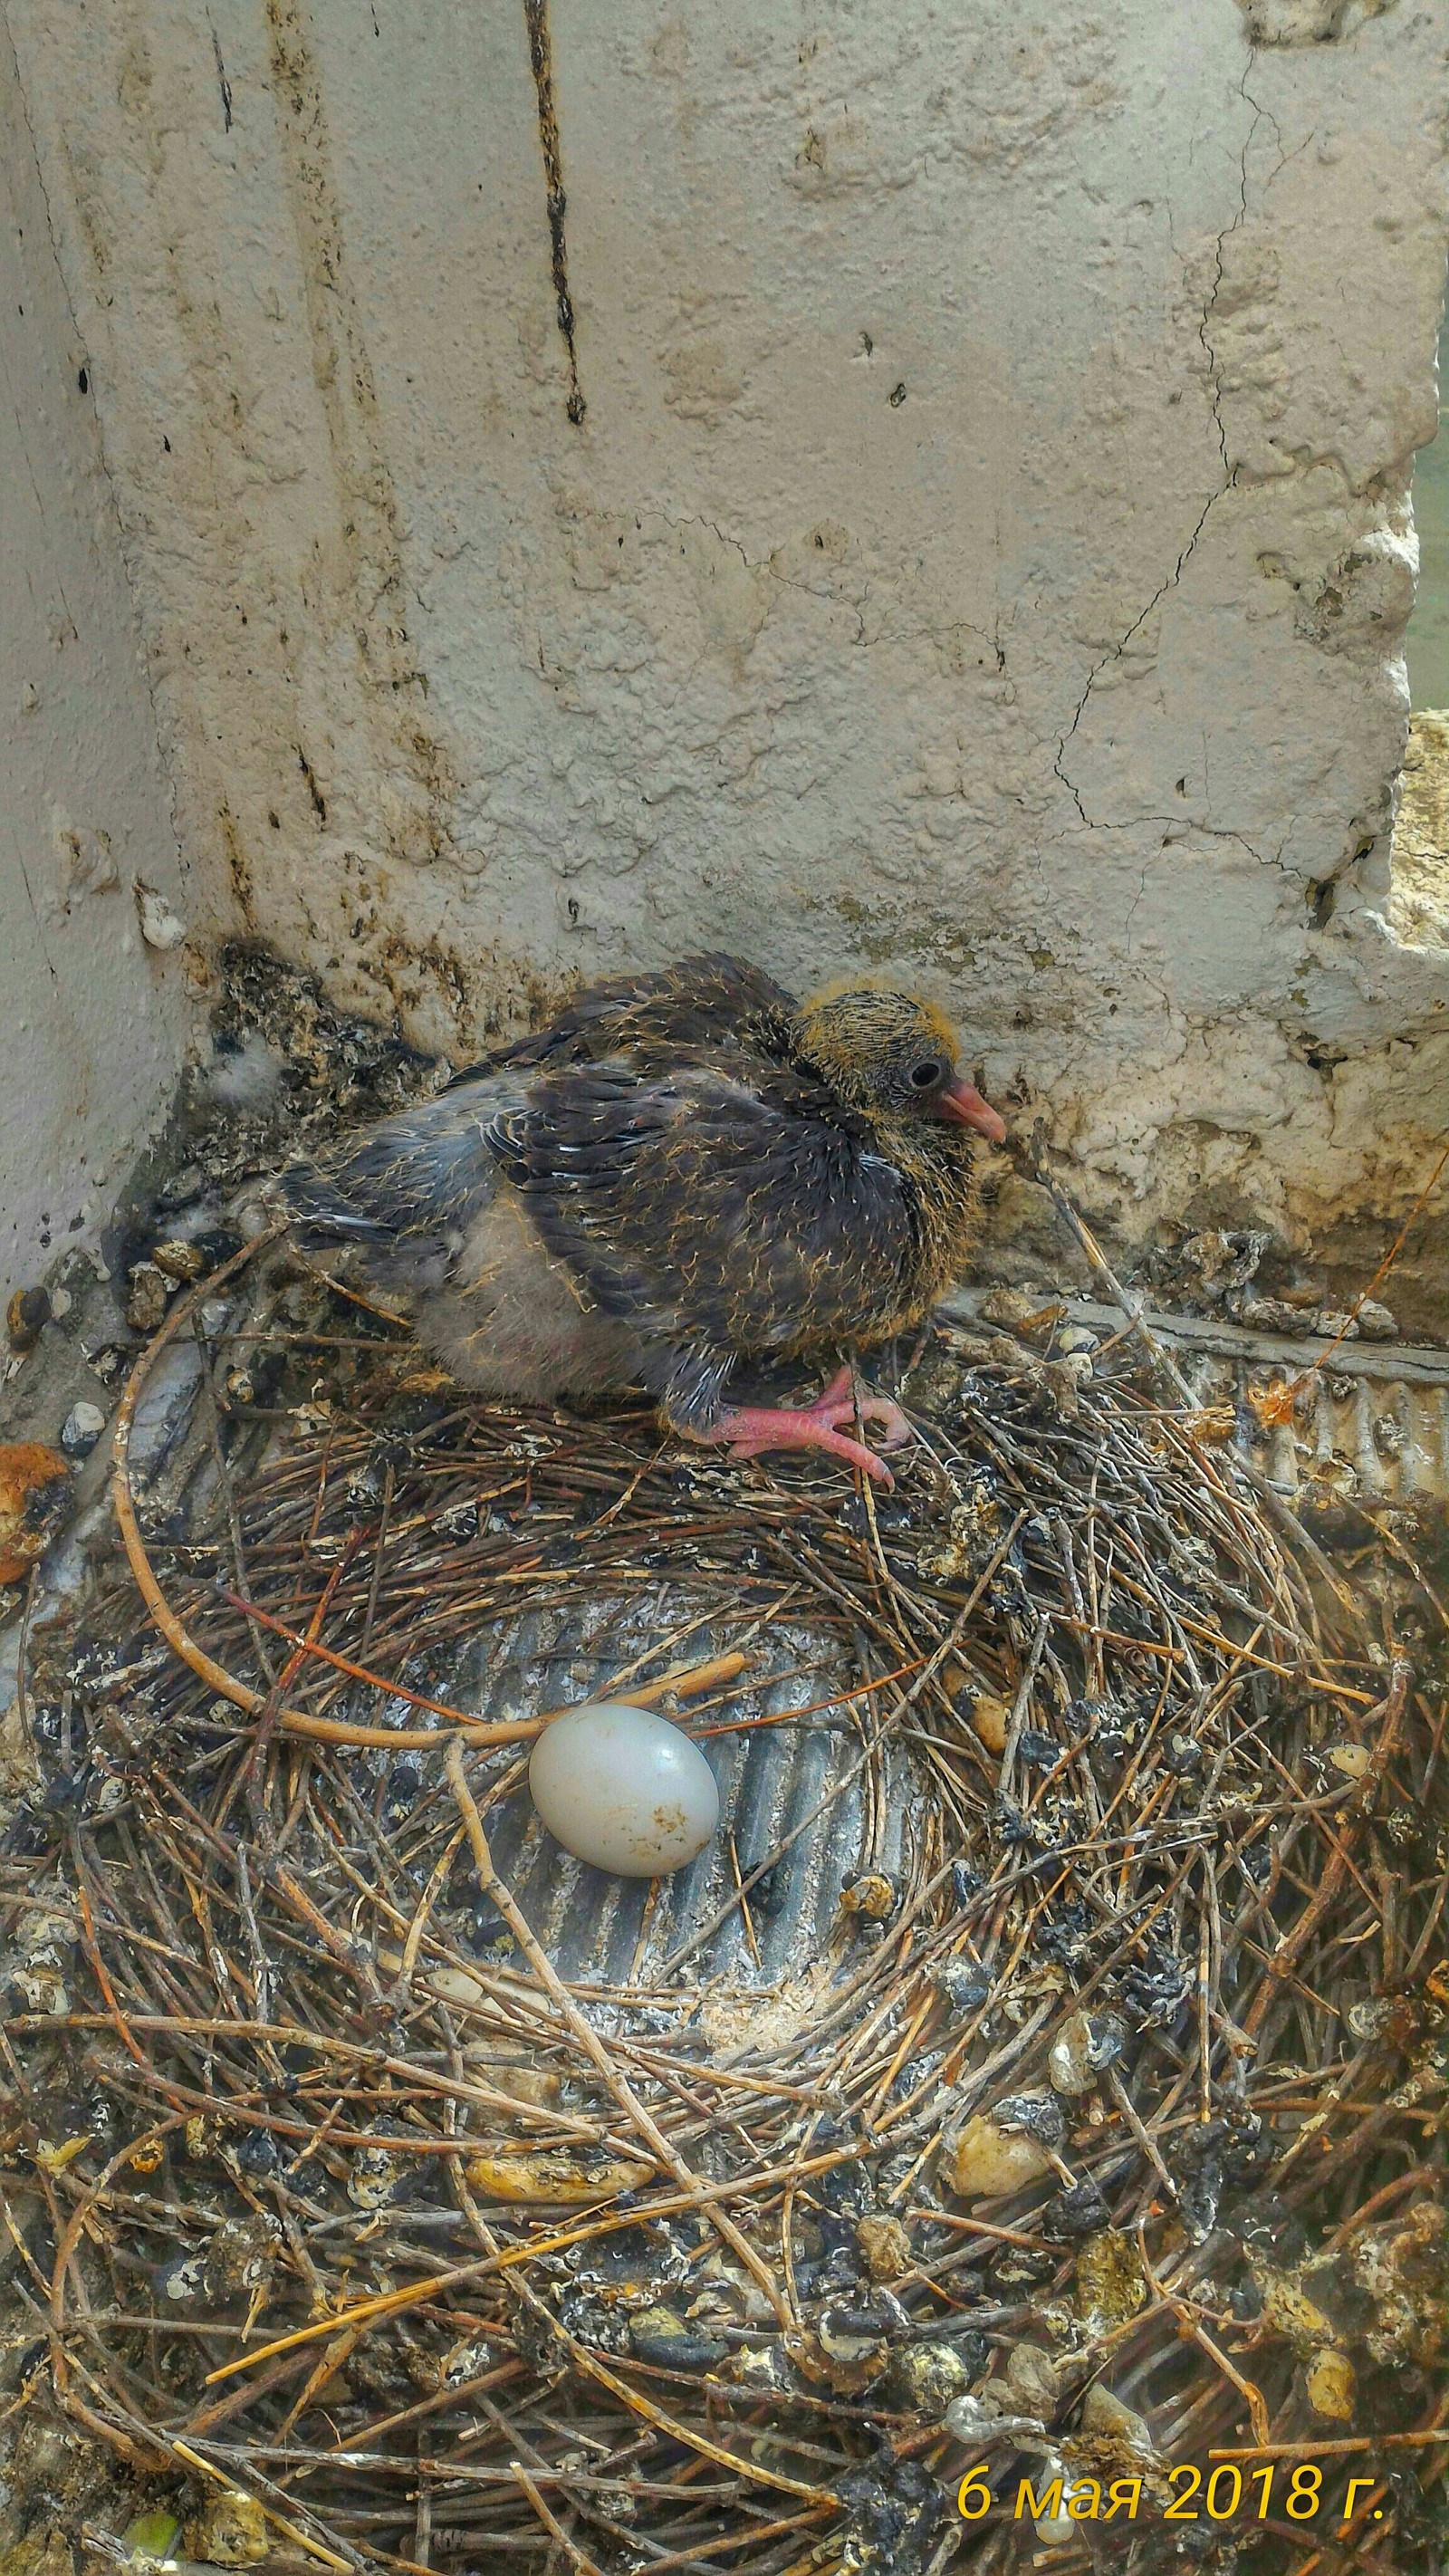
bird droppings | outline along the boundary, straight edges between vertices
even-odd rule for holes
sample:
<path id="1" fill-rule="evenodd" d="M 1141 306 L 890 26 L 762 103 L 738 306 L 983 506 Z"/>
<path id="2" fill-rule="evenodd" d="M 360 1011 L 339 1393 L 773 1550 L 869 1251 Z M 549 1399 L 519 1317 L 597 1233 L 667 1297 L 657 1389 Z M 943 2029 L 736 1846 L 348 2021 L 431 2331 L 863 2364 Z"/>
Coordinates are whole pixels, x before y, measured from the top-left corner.
<path id="1" fill-rule="evenodd" d="M 106 1417 L 99 1407 L 83 1399 L 72 1406 L 60 1433 L 60 1447 L 68 1458 L 75 1460 L 88 1456 L 104 1432 Z"/>
<path id="2" fill-rule="evenodd" d="M 183 2548 L 188 2556 L 205 2563 L 234 2569 L 260 2564 L 271 2554 L 272 2541 L 264 2514 L 256 2498 L 242 2490 L 227 2490 L 209 2499 L 201 2511 L 184 2525 L 181 2536 Z"/>
<path id="3" fill-rule="evenodd" d="M 174 908 L 158 890 L 138 878 L 133 888 L 142 938 L 149 948 L 163 953 L 178 949 L 187 937 L 186 925 Z"/>

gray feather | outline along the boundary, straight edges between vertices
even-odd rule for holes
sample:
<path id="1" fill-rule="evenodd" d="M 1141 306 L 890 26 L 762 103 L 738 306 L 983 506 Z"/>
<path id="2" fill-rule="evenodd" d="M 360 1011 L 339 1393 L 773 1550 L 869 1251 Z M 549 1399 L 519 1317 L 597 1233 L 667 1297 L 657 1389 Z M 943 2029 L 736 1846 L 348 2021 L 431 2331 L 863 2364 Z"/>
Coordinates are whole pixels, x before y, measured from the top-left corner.
<path id="1" fill-rule="evenodd" d="M 481 1078 L 414 1106 L 368 1130 L 344 1136 L 314 1159 L 297 1158 L 281 1174 L 281 1193 L 302 1241 L 320 1253 L 330 1245 L 378 1248 L 395 1285 L 405 1286 L 412 1271 L 419 1286 L 433 1284 L 440 1262 L 446 1265 L 491 1203 L 499 1183 L 499 1166 L 482 1133 L 487 1122 L 522 1105 L 523 1087 L 515 1076 Z"/>

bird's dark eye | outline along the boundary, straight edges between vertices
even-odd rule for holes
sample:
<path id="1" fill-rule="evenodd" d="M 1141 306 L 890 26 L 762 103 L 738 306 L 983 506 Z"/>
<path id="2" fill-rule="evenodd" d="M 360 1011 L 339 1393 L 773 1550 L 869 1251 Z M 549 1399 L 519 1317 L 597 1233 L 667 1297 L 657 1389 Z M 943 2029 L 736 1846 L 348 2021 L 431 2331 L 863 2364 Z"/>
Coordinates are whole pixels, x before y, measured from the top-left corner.
<path id="1" fill-rule="evenodd" d="M 937 1086 L 943 1078 L 944 1068 L 940 1062 L 931 1057 L 918 1062 L 912 1067 L 909 1078 L 912 1087 L 922 1091 Z"/>

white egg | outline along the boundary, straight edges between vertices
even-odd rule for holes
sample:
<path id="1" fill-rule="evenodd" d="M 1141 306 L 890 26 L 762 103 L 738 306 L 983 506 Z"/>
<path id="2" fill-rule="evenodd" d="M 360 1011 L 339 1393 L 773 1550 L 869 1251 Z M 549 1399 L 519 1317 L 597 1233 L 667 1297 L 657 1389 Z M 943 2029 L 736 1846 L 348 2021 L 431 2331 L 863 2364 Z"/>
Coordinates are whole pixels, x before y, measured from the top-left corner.
<path id="1" fill-rule="evenodd" d="M 575 1707 L 549 1725 L 536 1742 L 529 1765 L 529 1787 L 541 1820 L 566 1850 L 594 1867 L 623 1876 L 649 1878 L 672 1872 L 692 1860 L 717 1830 L 720 1802 L 714 1777 L 701 1751 L 680 1729 L 650 1711 L 620 1702 L 601 1701 Z"/>

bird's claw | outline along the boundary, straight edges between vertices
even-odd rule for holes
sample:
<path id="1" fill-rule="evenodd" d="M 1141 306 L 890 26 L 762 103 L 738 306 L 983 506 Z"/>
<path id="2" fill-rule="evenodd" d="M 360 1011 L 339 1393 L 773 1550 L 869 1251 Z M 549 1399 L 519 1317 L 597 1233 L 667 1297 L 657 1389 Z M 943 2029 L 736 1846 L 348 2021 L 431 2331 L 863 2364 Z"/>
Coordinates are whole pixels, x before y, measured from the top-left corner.
<path id="1" fill-rule="evenodd" d="M 791 1408 L 743 1407 L 724 1414 L 711 1437 L 728 1444 L 731 1458 L 744 1460 L 774 1449 L 810 1449 L 839 1457 L 888 1489 L 895 1483 L 889 1468 L 875 1450 L 841 1432 L 836 1426 L 844 1421 L 875 1421 L 883 1426 L 882 1446 L 896 1449 L 912 1439 L 911 1427 L 901 1408 L 890 1400 L 865 1392 L 857 1399 L 851 1372 L 843 1367 L 812 1405 Z"/>
<path id="2" fill-rule="evenodd" d="M 910 1422 L 900 1406 L 890 1399 L 863 1389 L 858 1396 L 851 1371 L 843 1367 L 812 1406 L 807 1409 L 833 1427 L 837 1420 L 875 1421 L 882 1425 L 881 1447 L 892 1450 L 910 1445 L 914 1436 Z"/>

